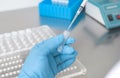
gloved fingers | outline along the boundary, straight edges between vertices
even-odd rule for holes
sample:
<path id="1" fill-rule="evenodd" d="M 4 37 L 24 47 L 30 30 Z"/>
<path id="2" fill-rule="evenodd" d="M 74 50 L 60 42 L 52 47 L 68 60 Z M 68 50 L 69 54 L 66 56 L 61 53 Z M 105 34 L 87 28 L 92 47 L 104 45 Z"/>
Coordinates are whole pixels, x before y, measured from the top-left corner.
<path id="1" fill-rule="evenodd" d="M 71 54 L 61 54 L 56 57 L 55 56 L 55 60 L 57 64 L 57 65 L 63 63 L 68 60 L 77 56 L 77 52 L 75 52 Z"/>
<path id="2" fill-rule="evenodd" d="M 76 51 L 75 50 L 73 47 L 72 47 L 68 45 L 65 45 L 61 53 L 62 54 L 71 54 Z"/>
<path id="3" fill-rule="evenodd" d="M 69 37 L 65 44 L 67 45 L 71 44 L 75 42 L 75 39 L 71 37 Z"/>
<path id="4" fill-rule="evenodd" d="M 76 58 L 72 58 L 59 65 L 58 66 L 58 72 L 59 72 L 68 67 L 74 62 Z"/>
<path id="5" fill-rule="evenodd" d="M 59 55 L 62 54 L 71 54 L 75 51 L 71 46 L 67 45 L 66 44 L 63 48 L 62 52 L 58 52 L 54 53 L 53 54 L 54 57 Z"/>
<path id="6" fill-rule="evenodd" d="M 66 49 L 70 49 L 67 47 L 66 46 L 70 46 L 70 44 L 73 44 L 75 42 L 75 39 L 71 37 L 68 38 L 64 45 L 62 44 L 64 47 L 63 47 L 63 51 L 65 51 Z M 67 54 L 63 52 L 58 52 L 57 56 L 59 53 Z M 58 50 L 61 46 L 58 47 Z M 71 48 L 72 49 L 72 48 Z M 72 50 L 71 51 L 72 51 Z"/>
<path id="7" fill-rule="evenodd" d="M 64 36 L 62 34 L 57 36 L 44 41 L 42 43 L 38 43 L 36 46 L 36 47 L 46 51 L 48 51 L 47 54 L 50 52 L 52 52 L 52 53 L 57 51 L 53 51 L 53 50 L 58 48 L 63 42 L 64 40 Z M 45 52 L 44 54 L 46 54 Z"/>
<path id="8" fill-rule="evenodd" d="M 43 50 L 46 51 L 42 54 L 46 55 L 50 53 L 53 53 L 53 57 L 54 56 L 59 54 L 57 50 L 60 45 L 62 45 L 62 44 L 64 40 L 64 35 L 62 34 L 57 36 L 44 41 L 42 43 L 38 43 L 36 46 L 36 48 L 38 48 Z M 70 44 L 74 42 L 74 39 L 73 38 L 69 38 L 66 43 L 66 44 Z M 44 49 L 45 47 L 47 49 Z M 54 55 L 54 53 L 55 53 L 55 54 Z M 43 48 L 43 49 L 42 49 L 42 48 Z"/>
<path id="9" fill-rule="evenodd" d="M 65 44 L 65 46 L 69 46 L 67 45 L 71 44 L 75 42 L 75 39 L 71 37 L 69 38 L 68 39 Z M 57 53 L 53 53 L 53 56 L 56 56 L 60 54 L 60 52 L 55 52 Z M 59 48 L 59 47 L 58 46 L 58 48 Z"/>
<path id="10" fill-rule="evenodd" d="M 61 53 L 57 51 L 58 52 L 54 52 L 53 55 L 55 57 L 61 54 Z"/>
<path id="11" fill-rule="evenodd" d="M 49 39 L 45 41 L 44 46 L 48 46 L 46 47 L 50 49 L 57 48 L 61 45 L 64 40 L 64 36 L 62 35 L 63 34 L 59 35 L 55 37 Z"/>

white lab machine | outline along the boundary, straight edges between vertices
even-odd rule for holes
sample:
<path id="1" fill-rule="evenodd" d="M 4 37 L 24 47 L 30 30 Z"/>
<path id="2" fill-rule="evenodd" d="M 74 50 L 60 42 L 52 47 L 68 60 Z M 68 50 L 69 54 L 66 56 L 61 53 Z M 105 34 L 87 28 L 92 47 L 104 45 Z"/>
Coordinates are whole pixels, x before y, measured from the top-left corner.
<path id="1" fill-rule="evenodd" d="M 107 29 L 111 29 L 115 28 L 120 27 L 120 0 L 88 0 L 88 2 L 86 6 L 86 13 L 90 16 L 96 20 L 100 23 L 104 25 Z"/>

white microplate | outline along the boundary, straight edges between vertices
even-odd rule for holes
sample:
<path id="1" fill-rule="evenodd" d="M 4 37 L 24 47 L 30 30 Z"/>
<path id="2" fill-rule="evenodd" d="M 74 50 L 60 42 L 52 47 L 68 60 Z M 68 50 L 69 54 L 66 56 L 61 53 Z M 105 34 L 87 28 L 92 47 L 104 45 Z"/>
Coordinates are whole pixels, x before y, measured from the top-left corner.
<path id="1" fill-rule="evenodd" d="M 81 62 L 77 59 L 76 60 L 70 67 L 69 67 L 65 69 L 58 74 L 56 78 L 69 78 L 80 77 L 81 75 L 85 75 L 87 72 L 87 70 Z"/>

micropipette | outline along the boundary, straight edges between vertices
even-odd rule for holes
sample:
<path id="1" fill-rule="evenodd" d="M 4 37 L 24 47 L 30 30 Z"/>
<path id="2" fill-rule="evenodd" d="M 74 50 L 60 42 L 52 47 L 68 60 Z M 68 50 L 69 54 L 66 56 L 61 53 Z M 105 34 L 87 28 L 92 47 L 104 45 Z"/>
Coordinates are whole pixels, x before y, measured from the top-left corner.
<path id="1" fill-rule="evenodd" d="M 76 19 L 82 11 L 85 6 L 87 2 L 87 0 L 83 0 L 83 1 L 77 11 L 74 17 L 73 18 L 73 19 L 66 30 L 63 32 L 64 37 L 64 41 L 62 45 L 58 48 L 58 50 L 60 53 L 63 49 L 65 43 L 69 37 L 70 35 L 70 30 L 72 26 Z"/>

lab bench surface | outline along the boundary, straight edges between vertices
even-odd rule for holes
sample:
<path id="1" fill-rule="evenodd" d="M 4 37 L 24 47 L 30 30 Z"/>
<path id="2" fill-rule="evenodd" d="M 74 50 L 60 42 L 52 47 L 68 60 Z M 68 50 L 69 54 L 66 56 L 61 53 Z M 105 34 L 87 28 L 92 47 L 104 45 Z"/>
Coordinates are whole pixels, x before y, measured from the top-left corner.
<path id="1" fill-rule="evenodd" d="M 86 14 L 82 19 L 78 20 L 81 21 L 77 23 L 71 34 L 71 36 L 75 38 L 76 39 L 76 43 L 73 45 L 74 47 L 78 52 L 78 59 L 84 64 L 87 69 L 87 73 L 85 76 L 77 77 L 75 78 L 107 78 L 108 75 L 110 71 L 114 68 L 117 63 L 119 63 L 120 57 L 120 47 L 119 49 L 120 43 L 120 29 L 109 31 L 106 29 L 100 24 L 88 16 Z M 67 27 L 63 25 L 68 25 L 69 23 L 69 21 L 53 19 L 45 17 L 40 17 L 39 19 L 38 9 L 35 7 L 31 7 L 33 8 L 27 8 L 19 10 L 5 12 L 1 12 L 0 15 L 0 33 L 2 33 L 9 32 L 14 30 L 18 30 L 31 27 L 39 26 L 43 24 L 48 24 L 55 32 L 57 34 L 61 33 L 61 32 Z M 51 22 L 55 21 L 54 22 L 54 23 Z"/>

